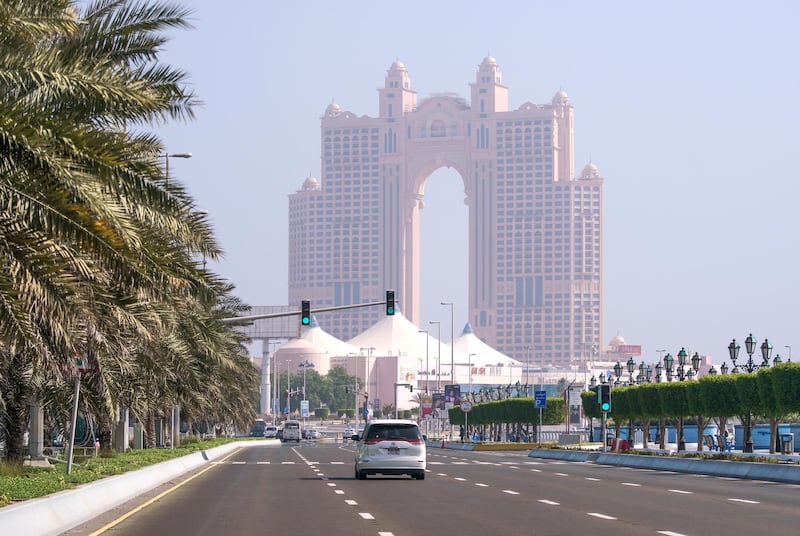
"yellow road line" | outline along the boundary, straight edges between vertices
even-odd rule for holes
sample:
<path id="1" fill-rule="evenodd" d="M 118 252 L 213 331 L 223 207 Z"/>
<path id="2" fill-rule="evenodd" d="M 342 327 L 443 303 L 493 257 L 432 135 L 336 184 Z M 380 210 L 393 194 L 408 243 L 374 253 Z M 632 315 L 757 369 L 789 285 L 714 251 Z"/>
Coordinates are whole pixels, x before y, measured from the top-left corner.
<path id="1" fill-rule="evenodd" d="M 160 499 L 187 483 L 203 474 L 217 465 L 211 464 L 203 470 L 172 487 L 168 489 L 144 503 L 124 514 L 123 515 L 92 533 L 88 536 L 96 536 L 102 534 Z M 223 461 L 229 458 L 238 452 L 242 448 L 238 448 L 218 461 Z"/>

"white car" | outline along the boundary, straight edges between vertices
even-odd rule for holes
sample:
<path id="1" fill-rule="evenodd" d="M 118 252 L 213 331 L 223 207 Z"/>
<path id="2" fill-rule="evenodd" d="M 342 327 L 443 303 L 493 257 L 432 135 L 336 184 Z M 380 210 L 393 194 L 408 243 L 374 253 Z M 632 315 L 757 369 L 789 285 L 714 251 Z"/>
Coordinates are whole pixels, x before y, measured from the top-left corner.
<path id="1" fill-rule="evenodd" d="M 425 439 L 416 422 L 408 420 L 374 420 L 367 424 L 362 434 L 352 437 L 358 441 L 355 457 L 355 477 L 360 480 L 365 480 L 368 474 L 396 475 L 407 474 L 413 478 L 421 480 L 425 479 L 426 461 L 426 448 Z"/>
<path id="2" fill-rule="evenodd" d="M 265 427 L 264 433 L 264 437 L 269 438 L 276 438 L 277 436 L 278 428 L 275 426 L 269 425 Z"/>

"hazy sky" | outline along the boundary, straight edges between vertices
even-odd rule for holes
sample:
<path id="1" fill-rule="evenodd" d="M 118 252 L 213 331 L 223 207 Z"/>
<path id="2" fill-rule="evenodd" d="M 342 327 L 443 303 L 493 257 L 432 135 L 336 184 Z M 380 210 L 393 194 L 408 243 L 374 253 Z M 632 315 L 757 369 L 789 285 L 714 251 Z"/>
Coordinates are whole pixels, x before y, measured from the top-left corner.
<path id="1" fill-rule="evenodd" d="M 644 360 L 655 361 L 661 348 L 675 354 L 682 346 L 722 362 L 731 337 L 743 342 L 751 330 L 760 342 L 767 337 L 784 359 L 793 344 L 800 360 L 797 204 L 800 194 L 798 167 L 800 60 L 800 3 L 793 0 L 640 2 L 552 1 L 434 2 L 185 0 L 194 10 L 195 30 L 178 32 L 163 51 L 163 60 L 187 70 L 204 105 L 194 123 L 170 125 L 160 130 L 170 152 L 193 152 L 192 160 L 171 160 L 170 175 L 183 182 L 211 217 L 226 255 L 214 268 L 236 285 L 236 294 L 251 306 L 287 303 L 288 198 L 309 174 L 320 177 L 320 117 L 331 100 L 357 115 L 377 116 L 378 93 L 390 64 L 397 58 L 405 64 L 420 100 L 434 93 L 453 92 L 467 98 L 480 61 L 489 53 L 498 60 L 513 110 L 526 101 L 547 104 L 560 88 L 567 92 L 575 109 L 575 172 L 592 160 L 605 178 L 605 344 L 616 334 L 643 346 Z M 440 301 L 456 302 L 456 336 L 467 320 L 467 216 L 461 180 L 457 173 L 443 168 L 427 181 L 423 223 L 423 328 L 440 319 L 443 340 L 449 340 L 450 314 Z"/>

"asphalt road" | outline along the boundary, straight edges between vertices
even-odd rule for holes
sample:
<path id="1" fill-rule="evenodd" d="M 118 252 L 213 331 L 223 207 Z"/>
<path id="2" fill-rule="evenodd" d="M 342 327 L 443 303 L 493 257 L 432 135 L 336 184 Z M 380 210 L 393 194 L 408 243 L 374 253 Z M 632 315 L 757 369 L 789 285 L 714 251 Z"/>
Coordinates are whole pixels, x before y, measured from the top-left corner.
<path id="1" fill-rule="evenodd" d="M 154 535 L 241 535 L 258 534 L 407 536 L 432 533 L 468 535 L 521 534 L 542 535 L 610 534 L 619 535 L 661 534 L 667 536 L 694 535 L 797 534 L 800 526 L 800 486 L 795 485 L 533 459 L 524 452 L 462 452 L 429 448 L 427 480 L 418 481 L 405 477 L 370 477 L 364 482 L 353 478 L 353 445 L 307 442 L 240 449 L 206 468 L 160 488 L 65 534 Z"/>

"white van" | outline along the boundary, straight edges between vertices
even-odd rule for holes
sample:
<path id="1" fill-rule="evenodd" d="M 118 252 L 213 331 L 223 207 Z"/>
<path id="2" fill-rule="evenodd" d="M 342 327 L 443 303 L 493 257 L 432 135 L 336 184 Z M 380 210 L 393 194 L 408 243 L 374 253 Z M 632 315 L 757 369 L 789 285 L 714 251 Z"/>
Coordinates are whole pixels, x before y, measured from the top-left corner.
<path id="1" fill-rule="evenodd" d="M 299 443 L 301 439 L 301 425 L 299 421 L 295 420 L 286 420 L 283 424 L 283 434 L 281 440 L 282 442 L 289 441 L 295 441 Z"/>

